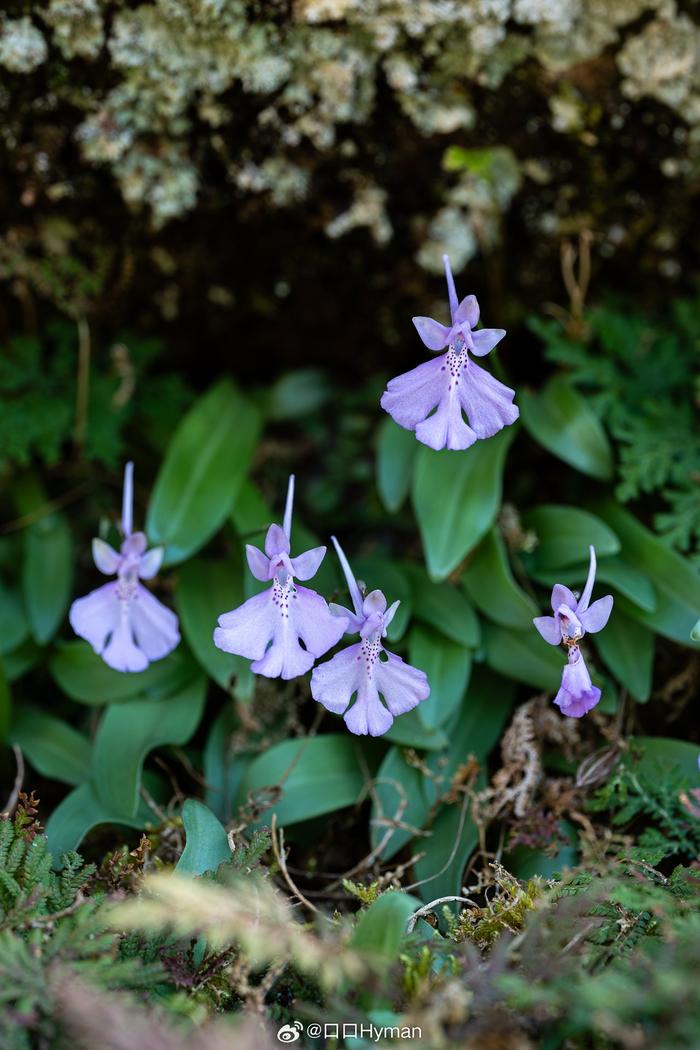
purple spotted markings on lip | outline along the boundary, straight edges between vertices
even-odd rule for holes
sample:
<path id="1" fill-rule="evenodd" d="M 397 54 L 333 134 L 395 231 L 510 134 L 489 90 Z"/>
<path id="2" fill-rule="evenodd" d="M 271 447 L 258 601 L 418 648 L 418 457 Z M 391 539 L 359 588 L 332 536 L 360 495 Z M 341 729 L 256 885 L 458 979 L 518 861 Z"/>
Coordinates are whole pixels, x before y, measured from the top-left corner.
<path id="1" fill-rule="evenodd" d="M 289 557 L 295 479 L 293 474 L 289 481 L 283 528 L 276 524 L 270 525 L 265 542 L 265 553 L 250 544 L 245 547 L 250 572 L 260 581 L 272 580 L 272 586 L 235 609 L 220 616 L 214 634 L 214 642 L 218 648 L 254 661 L 251 666 L 253 672 L 272 678 L 290 679 L 304 674 L 313 666 L 315 659 L 323 655 L 343 636 L 346 622 L 332 615 L 326 601 L 314 591 L 294 583 L 295 578 L 306 581 L 315 575 L 326 553 L 324 546 L 307 551 L 294 558 Z"/>
<path id="2" fill-rule="evenodd" d="M 101 539 L 93 539 L 92 552 L 96 567 L 106 575 L 116 574 L 117 579 L 74 601 L 68 618 L 75 633 L 89 642 L 95 652 L 111 667 L 119 671 L 138 672 L 145 670 L 149 663 L 164 657 L 178 645 L 180 638 L 177 616 L 151 594 L 139 581 L 153 578 L 159 570 L 163 557 L 163 548 L 147 549 L 147 538 L 143 532 L 133 532 L 133 462 L 125 467 L 121 528 L 124 537 L 119 553 Z"/>
<path id="3" fill-rule="evenodd" d="M 397 600 L 388 609 L 385 595 L 377 589 L 363 598 L 351 568 L 337 540 L 332 538 L 346 578 L 353 605 L 353 611 L 334 605 L 330 606 L 332 612 L 344 621 L 347 633 L 360 633 L 361 641 L 342 650 L 329 660 L 314 669 L 311 679 L 311 695 L 329 711 L 343 715 L 348 728 L 353 734 L 379 736 L 388 731 L 395 717 L 409 711 L 430 695 L 430 687 L 425 673 L 407 664 L 399 657 L 385 650 L 382 641 L 399 605 Z"/>
<path id="4" fill-rule="evenodd" d="M 564 714 L 573 717 L 581 717 L 593 708 L 600 700 L 601 690 L 593 684 L 578 643 L 586 633 L 595 633 L 603 629 L 609 620 L 613 604 L 613 596 L 607 595 L 590 604 L 596 573 L 596 559 L 594 546 L 590 546 L 590 562 L 587 580 L 580 598 L 564 585 L 556 584 L 552 591 L 551 602 L 554 615 L 535 618 L 533 623 L 545 641 L 553 645 L 565 644 L 568 651 L 567 663 L 563 669 L 561 686 L 554 700 Z"/>
<path id="5" fill-rule="evenodd" d="M 506 334 L 502 329 L 476 329 L 480 313 L 476 297 L 471 295 L 458 302 L 449 260 L 445 254 L 444 259 L 452 325 L 448 327 L 429 317 L 414 317 L 413 322 L 423 343 L 434 353 L 448 348 L 441 356 L 391 380 L 381 399 L 381 405 L 399 425 L 415 432 L 417 439 L 435 450 L 447 449 L 458 450 L 469 448 L 477 439 L 489 438 L 518 418 L 519 410 L 513 403 L 514 391 L 497 380 L 473 361 L 470 356 L 482 357 L 489 353 Z"/>

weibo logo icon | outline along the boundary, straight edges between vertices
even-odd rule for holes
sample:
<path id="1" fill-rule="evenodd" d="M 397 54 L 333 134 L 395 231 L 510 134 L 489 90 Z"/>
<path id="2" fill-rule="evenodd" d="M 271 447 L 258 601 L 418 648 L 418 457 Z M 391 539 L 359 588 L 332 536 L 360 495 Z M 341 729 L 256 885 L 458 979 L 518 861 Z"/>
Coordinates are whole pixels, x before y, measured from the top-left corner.
<path id="1" fill-rule="evenodd" d="M 296 1021 L 292 1024 L 285 1024 L 277 1031 L 277 1040 L 283 1043 L 291 1043 L 298 1040 L 303 1029 L 303 1025 L 300 1021 Z"/>

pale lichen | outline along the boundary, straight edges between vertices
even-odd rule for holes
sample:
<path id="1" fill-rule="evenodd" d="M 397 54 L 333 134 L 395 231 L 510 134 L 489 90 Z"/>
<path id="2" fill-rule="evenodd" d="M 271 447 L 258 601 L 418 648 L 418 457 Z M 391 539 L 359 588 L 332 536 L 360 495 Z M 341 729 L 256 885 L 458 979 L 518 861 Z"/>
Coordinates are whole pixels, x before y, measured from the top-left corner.
<path id="1" fill-rule="evenodd" d="M 25 74 L 31 73 L 47 59 L 48 50 L 44 36 L 28 17 L 17 19 L 1 19 L 0 24 L 0 64 L 12 73 Z"/>

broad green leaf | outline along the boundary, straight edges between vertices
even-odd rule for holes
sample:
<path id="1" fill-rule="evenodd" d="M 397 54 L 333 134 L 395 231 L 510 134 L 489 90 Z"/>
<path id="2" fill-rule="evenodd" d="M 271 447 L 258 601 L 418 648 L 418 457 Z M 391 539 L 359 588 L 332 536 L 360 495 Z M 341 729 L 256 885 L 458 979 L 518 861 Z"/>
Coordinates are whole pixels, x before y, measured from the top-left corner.
<path id="1" fill-rule="evenodd" d="M 420 770 L 407 762 L 404 751 L 396 746 L 392 746 L 383 759 L 374 782 L 370 823 L 370 845 L 375 850 L 384 840 L 385 844 L 380 855 L 383 860 L 390 860 L 408 842 L 414 837 L 413 829 L 419 830 L 424 826 L 430 811 L 430 805 L 424 790 L 424 775 Z"/>
<path id="2" fill-rule="evenodd" d="M 11 724 L 12 704 L 11 694 L 2 659 L 0 657 L 0 743 L 7 738 Z"/>
<path id="3" fill-rule="evenodd" d="M 73 785 L 80 785 L 91 778 L 91 745 L 87 737 L 62 720 L 36 707 L 24 706 L 16 711 L 9 736 L 10 742 L 19 746 L 33 767 L 43 776 Z"/>
<path id="4" fill-rule="evenodd" d="M 646 612 L 653 612 L 656 606 L 656 597 L 653 585 L 647 575 L 641 570 L 629 564 L 620 556 L 611 556 L 597 559 L 597 570 L 596 579 L 598 583 L 611 585 L 625 597 Z M 577 585 L 580 592 L 587 577 L 588 569 L 588 562 L 542 571 L 533 571 L 532 576 L 538 582 L 553 587 L 557 582 L 569 585 Z"/>
<path id="5" fill-rule="evenodd" d="M 267 402 L 266 413 L 269 418 L 276 421 L 282 421 L 301 418 L 316 410 L 326 402 L 331 395 L 327 374 L 319 368 L 305 368 L 282 374 L 264 394 Z"/>
<path id="6" fill-rule="evenodd" d="M 215 561 L 211 559 L 197 558 L 187 562 L 179 571 L 175 595 L 175 601 L 183 633 L 201 667 L 224 689 L 228 688 L 232 678 L 248 668 L 250 662 L 220 650 L 213 644 L 213 633 L 220 615 L 238 606 L 243 600 L 243 589 L 240 571 L 232 560 Z"/>
<path id="7" fill-rule="evenodd" d="M 176 872 L 195 877 L 200 876 L 207 872 L 215 872 L 221 863 L 230 860 L 232 855 L 225 829 L 211 810 L 197 800 L 187 799 L 183 805 L 182 818 L 186 836 L 185 847 L 175 867 Z"/>
<path id="8" fill-rule="evenodd" d="M 252 760 L 252 754 L 233 750 L 232 745 L 234 732 L 240 729 L 240 724 L 230 703 L 221 712 L 213 722 L 203 752 L 203 770 L 205 785 L 205 801 L 218 818 L 225 822 L 231 818 L 235 798 L 240 786 L 241 780 Z"/>
<path id="9" fill-rule="evenodd" d="M 540 636 L 534 627 L 528 631 L 516 631 L 490 624 L 484 624 L 484 645 L 487 664 L 501 674 L 534 688 L 554 692 L 558 690 L 566 655 L 556 647 L 548 645 Z"/>
<path id="10" fill-rule="evenodd" d="M 387 556 L 377 554 L 348 557 L 358 582 L 365 585 L 368 592 L 378 589 L 383 592 L 389 605 L 398 599 L 401 603 L 388 630 L 387 637 L 390 642 L 396 641 L 403 636 L 412 612 L 412 595 L 410 585 L 403 571 L 392 564 Z M 349 599 L 346 604 L 351 607 Z"/>
<path id="11" fill-rule="evenodd" d="M 415 708 L 395 719 L 389 731 L 385 734 L 383 739 L 407 747 L 413 747 L 428 751 L 441 750 L 447 746 L 448 740 L 445 732 L 441 727 L 428 732 L 419 717 L 417 708 Z"/>
<path id="12" fill-rule="evenodd" d="M 53 811 L 46 824 L 46 833 L 50 849 L 54 859 L 54 867 L 58 865 L 63 854 L 78 847 L 85 835 L 95 827 L 104 824 L 117 824 L 137 829 L 141 829 L 153 818 L 153 814 L 143 807 L 134 817 L 120 813 L 116 813 L 106 806 L 98 796 L 93 783 L 89 781 L 73 789 Z"/>
<path id="13" fill-rule="evenodd" d="M 484 538 L 467 565 L 462 577 L 463 587 L 478 609 L 496 623 L 502 626 L 518 629 L 529 629 L 538 612 L 534 602 L 515 581 L 508 560 L 504 544 L 498 532 L 494 527 Z"/>
<path id="14" fill-rule="evenodd" d="M 631 515 L 609 500 L 598 509 L 600 513 L 619 536 L 622 542 L 622 557 L 649 577 L 656 592 L 657 604 L 653 612 L 630 608 L 631 615 L 649 629 L 687 646 L 697 646 L 700 642 L 690 639 L 693 626 L 700 616 L 700 576 L 695 568 L 643 526 Z"/>
<path id="15" fill-rule="evenodd" d="M 25 607 L 33 636 L 39 644 L 46 644 L 53 636 L 64 618 L 71 596 L 74 560 L 72 539 L 68 522 L 62 514 L 51 513 L 29 526 L 24 533 L 23 569 L 22 578 Z"/>
<path id="16" fill-rule="evenodd" d="M 608 667 L 621 685 L 627 688 L 634 699 L 641 702 L 648 701 L 651 691 L 655 641 L 653 632 L 629 617 L 616 603 L 607 626 L 594 636 L 596 647 Z"/>
<path id="17" fill-rule="evenodd" d="M 29 627 L 20 595 L 16 592 L 0 584 L 0 654 L 5 655 L 14 650 L 25 642 L 29 636 Z"/>
<path id="18" fill-rule="evenodd" d="M 414 433 L 399 426 L 388 416 L 380 426 L 378 435 L 376 461 L 376 476 L 377 488 L 383 505 L 390 513 L 394 513 L 401 508 L 410 490 L 414 465 L 419 445 Z"/>
<path id="19" fill-rule="evenodd" d="M 43 650 L 33 639 L 27 638 L 19 647 L 2 656 L 8 682 L 13 682 L 20 678 L 39 662 L 42 658 Z"/>
<path id="20" fill-rule="evenodd" d="M 463 646 L 477 648 L 480 643 L 480 624 L 471 604 L 460 590 L 448 583 L 436 583 L 431 580 L 423 569 L 413 565 L 405 565 L 404 570 L 411 584 L 413 599 L 413 611 L 416 618 L 433 627 L 447 637 Z"/>
<path id="21" fill-rule="evenodd" d="M 548 451 L 581 472 L 603 481 L 611 480 L 613 475 L 613 455 L 607 435 L 598 417 L 589 406 L 588 402 L 570 383 L 564 376 L 557 376 L 550 380 L 539 394 L 522 389 L 518 397 L 524 426 L 533 438 Z"/>
<path id="22" fill-rule="evenodd" d="M 700 642 L 700 618 L 694 626 L 691 632 L 691 638 L 692 640 Z"/>
<path id="23" fill-rule="evenodd" d="M 98 796 L 108 811 L 133 817 L 137 812 L 144 760 L 150 751 L 164 745 L 182 745 L 188 742 L 200 722 L 206 694 L 206 680 L 200 677 L 180 692 L 166 699 L 137 699 L 126 703 L 109 705 L 104 715 L 95 739 L 93 751 L 93 773 Z"/>
<path id="24" fill-rule="evenodd" d="M 138 673 L 122 673 L 108 667 L 86 642 L 60 643 L 50 665 L 51 674 L 58 685 L 71 698 L 92 706 L 98 706 L 113 702 L 119 702 L 138 697 L 157 698 L 170 695 L 192 680 L 198 672 L 192 658 L 182 646 L 163 659 L 153 663 L 145 671 Z"/>
<path id="25" fill-rule="evenodd" d="M 560 505 L 541 505 L 523 514 L 523 526 L 537 535 L 538 543 L 533 553 L 523 560 L 537 571 L 557 568 L 585 561 L 591 544 L 595 547 L 597 558 L 617 554 L 620 550 L 620 541 L 608 525 L 599 518 L 576 507 Z"/>
<path id="26" fill-rule="evenodd" d="M 146 531 L 152 544 L 166 546 L 165 564 L 177 564 L 192 555 L 218 530 L 228 515 L 247 471 L 260 429 L 259 411 L 225 378 L 219 382 L 194 404 L 177 429 L 155 483 L 147 517 Z"/>
<path id="27" fill-rule="evenodd" d="M 472 651 L 426 627 L 417 626 L 412 629 L 409 641 L 409 663 L 426 673 L 431 689 L 430 696 L 417 707 L 419 719 L 425 728 L 431 731 L 445 724 L 460 705 L 465 693 L 472 667 Z"/>
<path id="28" fill-rule="evenodd" d="M 466 451 L 434 451 L 421 445 L 416 461 L 412 493 L 413 503 L 422 539 L 429 575 L 435 580 L 445 579 L 480 541 L 493 524 L 501 499 L 503 467 L 506 453 L 514 434 L 513 427 L 508 427 L 491 439 L 479 441 Z"/>
<path id="29" fill-rule="evenodd" d="M 406 926 L 411 916 L 422 905 L 419 899 L 402 892 L 391 890 L 382 894 L 361 914 L 349 946 L 356 951 L 379 958 L 389 965 L 396 961 L 406 936 Z"/>
<path id="30" fill-rule="evenodd" d="M 699 749 L 697 744 L 682 740 L 672 738 L 640 736 L 630 738 L 629 743 L 634 748 L 639 747 L 643 752 L 640 759 L 634 762 L 635 767 L 651 777 L 658 777 L 660 773 L 678 772 L 688 778 L 692 786 L 700 786 L 700 773 L 698 769 L 698 759 Z"/>
<path id="31" fill-rule="evenodd" d="M 341 809 L 356 803 L 365 782 L 358 759 L 358 743 L 348 735 L 328 734 L 315 737 L 282 741 L 261 754 L 252 762 L 243 779 L 237 801 L 240 805 L 253 792 L 259 799 L 274 798 L 279 790 L 279 800 L 261 814 L 258 825 L 269 824 L 273 812 L 281 825 L 289 825 Z"/>
<path id="32" fill-rule="evenodd" d="M 474 675 L 458 718 L 451 731 L 449 749 L 445 755 L 431 753 L 426 760 L 434 778 L 439 778 L 438 786 L 432 781 L 424 780 L 424 791 L 431 802 L 447 792 L 454 776 L 473 754 L 483 767 L 489 754 L 499 739 L 512 706 L 514 689 L 509 682 L 480 667 Z M 440 809 L 430 829 L 431 837 L 418 839 L 417 845 L 426 855 L 415 864 L 416 879 L 423 883 L 416 890 L 425 901 L 460 892 L 463 872 L 468 858 L 478 843 L 478 832 L 472 820 L 469 801 L 463 806 L 460 801 Z M 485 783 L 485 776 L 481 773 L 481 783 Z"/>

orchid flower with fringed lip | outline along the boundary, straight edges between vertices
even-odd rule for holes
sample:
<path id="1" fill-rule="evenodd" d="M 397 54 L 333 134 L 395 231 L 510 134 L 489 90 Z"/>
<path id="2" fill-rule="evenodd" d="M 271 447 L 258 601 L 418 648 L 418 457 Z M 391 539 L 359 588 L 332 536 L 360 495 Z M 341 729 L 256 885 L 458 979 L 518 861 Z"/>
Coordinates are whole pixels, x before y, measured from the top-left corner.
<path id="1" fill-rule="evenodd" d="M 533 623 L 545 641 L 552 645 L 565 644 L 568 650 L 567 664 L 563 670 L 561 687 L 554 700 L 564 715 L 580 717 L 592 709 L 600 700 L 601 690 L 593 685 L 578 643 L 586 633 L 596 633 L 604 628 L 608 621 L 613 607 L 613 598 L 610 594 L 590 604 L 597 568 L 595 550 L 591 544 L 589 572 L 583 592 L 579 598 L 566 586 L 558 584 L 553 587 L 551 601 L 554 615 L 535 618 Z"/>
<path id="2" fill-rule="evenodd" d="M 328 710 L 343 715 L 347 727 L 353 734 L 379 736 L 389 730 L 395 717 L 412 709 L 429 696 L 430 688 L 426 674 L 408 664 L 399 657 L 385 650 L 380 639 L 384 637 L 400 603 L 396 601 L 387 609 L 386 596 L 378 589 L 363 598 L 351 568 L 336 538 L 332 537 L 348 586 L 354 612 L 332 603 L 330 608 L 346 625 L 346 633 L 360 633 L 361 641 L 342 650 L 325 663 L 316 666 L 311 677 L 311 695 Z M 354 693 L 356 697 L 354 704 L 348 709 Z"/>
<path id="3" fill-rule="evenodd" d="M 435 450 L 445 449 L 460 450 L 468 448 L 478 439 L 489 438 L 518 418 L 519 410 L 513 403 L 515 391 L 500 382 L 470 359 L 470 355 L 481 357 L 489 353 L 506 333 L 501 329 L 475 329 L 480 313 L 476 297 L 471 295 L 458 302 L 448 256 L 443 255 L 452 325 L 445 326 L 430 317 L 414 317 L 413 322 L 423 343 L 434 353 L 448 348 L 438 359 L 424 363 L 390 381 L 381 399 L 381 405 L 399 425 L 415 432 L 417 439 Z M 468 417 L 469 425 L 464 421 L 464 413 Z"/>
<path id="4" fill-rule="evenodd" d="M 164 552 L 161 546 L 147 551 L 147 538 L 143 532 L 133 532 L 133 463 L 128 462 L 125 469 L 122 508 L 121 531 L 124 538 L 119 553 L 103 540 L 96 538 L 92 540 L 92 553 L 96 567 L 106 575 L 117 575 L 117 581 L 106 584 L 72 603 L 69 619 L 75 633 L 89 642 L 95 652 L 111 667 L 119 671 L 138 672 L 145 670 L 150 662 L 163 658 L 178 645 L 180 638 L 177 616 L 150 593 L 139 581 L 152 579 L 160 568 Z"/>
<path id="5" fill-rule="evenodd" d="M 347 623 L 333 616 L 325 600 L 313 590 L 295 585 L 294 578 L 307 581 L 315 575 L 326 553 L 326 547 L 322 546 L 290 558 L 290 544 L 295 477 L 290 475 L 283 525 L 271 524 L 266 536 L 264 553 L 252 545 L 246 545 L 247 560 L 251 573 L 260 581 L 273 580 L 272 587 L 252 597 L 236 609 L 220 616 L 213 636 L 215 645 L 224 651 L 253 660 L 251 670 L 267 677 L 289 679 L 305 674 L 313 666 L 315 659 L 323 655 L 341 638 Z"/>

